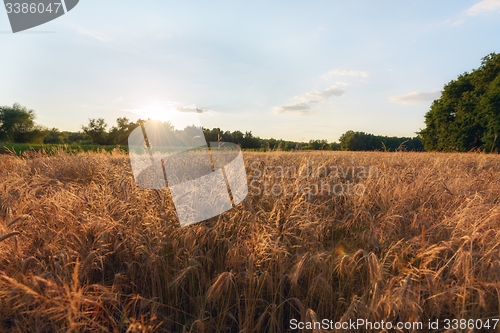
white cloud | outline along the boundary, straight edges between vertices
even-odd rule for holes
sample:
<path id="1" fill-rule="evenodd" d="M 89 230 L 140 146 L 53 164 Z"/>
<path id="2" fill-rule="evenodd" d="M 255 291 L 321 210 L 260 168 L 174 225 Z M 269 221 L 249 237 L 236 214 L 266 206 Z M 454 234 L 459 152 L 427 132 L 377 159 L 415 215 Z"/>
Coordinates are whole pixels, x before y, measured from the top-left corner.
<path id="1" fill-rule="evenodd" d="M 500 10 L 500 0 L 484 0 L 474 5 L 464 12 L 466 13 L 466 14 L 471 16 L 475 16 L 488 12 Z"/>
<path id="2" fill-rule="evenodd" d="M 293 112 L 301 114 L 305 114 L 309 113 L 310 104 L 319 102 L 334 96 L 341 96 L 345 94 L 344 90 L 336 85 L 334 85 L 324 90 L 308 92 L 301 96 L 293 98 L 299 101 L 296 103 L 284 106 L 274 108 L 275 112 L 280 113 L 289 112 Z"/>
<path id="3" fill-rule="evenodd" d="M 358 70 L 335 69 L 330 71 L 323 75 L 321 76 L 326 79 L 333 77 L 340 76 L 359 77 L 366 78 L 368 77 L 368 73 L 364 71 Z"/>
<path id="4" fill-rule="evenodd" d="M 425 102 L 432 101 L 440 97 L 441 93 L 439 90 L 429 92 L 423 92 L 417 91 L 411 92 L 407 94 L 396 96 L 390 97 L 390 102 L 400 104 L 415 104 Z"/>
<path id="5" fill-rule="evenodd" d="M 336 85 L 334 85 L 320 92 L 316 91 L 306 93 L 305 95 L 305 99 L 309 102 L 314 102 L 334 96 L 341 96 L 344 94 L 344 90 L 340 88 Z"/>
<path id="6" fill-rule="evenodd" d="M 306 103 L 294 103 L 296 104 L 287 105 L 287 106 L 276 107 L 275 106 L 274 111 L 278 113 L 292 112 L 300 114 L 305 114 L 309 113 L 310 106 Z"/>

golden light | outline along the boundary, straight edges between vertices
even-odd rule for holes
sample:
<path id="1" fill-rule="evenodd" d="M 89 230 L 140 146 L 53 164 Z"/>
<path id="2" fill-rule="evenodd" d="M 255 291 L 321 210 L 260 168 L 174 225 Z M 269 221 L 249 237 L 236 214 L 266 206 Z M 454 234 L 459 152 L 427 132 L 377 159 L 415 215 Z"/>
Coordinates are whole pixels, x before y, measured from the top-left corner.
<path id="1" fill-rule="evenodd" d="M 347 254 L 345 250 L 343 245 L 341 244 L 340 244 L 335 248 L 334 253 L 334 255 L 338 256 L 341 255 L 345 255 Z"/>
<path id="2" fill-rule="evenodd" d="M 169 103 L 153 102 L 135 110 L 144 120 L 148 119 L 165 122 L 168 122 L 177 129 L 184 129 L 185 127 L 192 126 L 201 127 L 201 125 L 196 106 L 195 105 L 183 106 L 182 107 L 173 103 Z"/>
<path id="3" fill-rule="evenodd" d="M 168 109 L 160 104 L 150 104 L 141 108 L 138 110 L 142 117 L 149 119 L 163 121 L 168 121 L 169 115 Z"/>

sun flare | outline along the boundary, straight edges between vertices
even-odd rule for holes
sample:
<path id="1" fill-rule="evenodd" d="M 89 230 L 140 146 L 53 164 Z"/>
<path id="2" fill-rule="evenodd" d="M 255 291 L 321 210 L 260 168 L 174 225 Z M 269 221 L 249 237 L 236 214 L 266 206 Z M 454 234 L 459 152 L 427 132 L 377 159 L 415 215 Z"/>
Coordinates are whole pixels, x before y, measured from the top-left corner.
<path id="1" fill-rule="evenodd" d="M 151 103 L 135 110 L 138 115 L 145 120 L 149 119 L 157 121 L 168 122 L 177 129 L 184 129 L 185 127 L 192 126 L 201 127 L 200 120 L 197 111 L 198 110 L 195 105 L 183 106 L 158 103 Z"/>
<path id="2" fill-rule="evenodd" d="M 145 117 L 147 119 L 163 121 L 168 121 L 169 115 L 169 111 L 166 107 L 156 104 L 150 104 L 139 109 L 141 116 Z"/>

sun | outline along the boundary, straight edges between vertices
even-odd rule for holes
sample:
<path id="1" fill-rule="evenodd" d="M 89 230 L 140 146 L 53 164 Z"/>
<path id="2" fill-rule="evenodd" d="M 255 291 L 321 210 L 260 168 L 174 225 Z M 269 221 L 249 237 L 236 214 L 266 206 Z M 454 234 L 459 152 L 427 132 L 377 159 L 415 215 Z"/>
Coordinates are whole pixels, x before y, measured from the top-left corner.
<path id="1" fill-rule="evenodd" d="M 175 104 L 171 104 L 152 102 L 136 110 L 140 117 L 146 120 L 147 119 L 164 122 L 168 122 L 177 129 L 183 129 L 190 126 L 201 127 L 201 125 L 196 106 L 195 105 L 181 106 Z"/>
<path id="2" fill-rule="evenodd" d="M 145 117 L 147 119 L 163 121 L 168 121 L 169 115 L 169 110 L 165 107 L 159 104 L 153 103 L 155 104 L 150 104 L 143 107 L 139 109 L 141 116 Z"/>

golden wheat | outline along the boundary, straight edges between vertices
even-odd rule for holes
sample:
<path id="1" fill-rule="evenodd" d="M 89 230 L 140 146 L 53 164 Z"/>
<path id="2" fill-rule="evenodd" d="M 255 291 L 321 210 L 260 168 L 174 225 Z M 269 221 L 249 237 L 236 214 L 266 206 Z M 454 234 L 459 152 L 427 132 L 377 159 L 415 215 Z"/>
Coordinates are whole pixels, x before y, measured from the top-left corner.
<path id="1" fill-rule="evenodd" d="M 499 318 L 500 304 L 500 156 L 479 154 L 308 152 L 244 153 L 251 194 L 239 206 L 210 220 L 183 228 L 179 227 L 174 207 L 167 191 L 142 189 L 135 185 L 127 155 L 116 151 L 112 153 L 36 154 L 26 157 L 0 155 L 0 332 L 287 332 L 291 318 L 306 321 L 364 319 L 374 321 L 424 321 L 437 318 Z M 361 166 L 372 172 L 362 173 Z"/>

